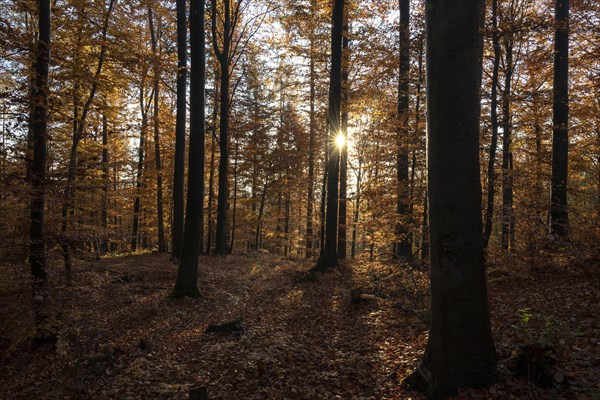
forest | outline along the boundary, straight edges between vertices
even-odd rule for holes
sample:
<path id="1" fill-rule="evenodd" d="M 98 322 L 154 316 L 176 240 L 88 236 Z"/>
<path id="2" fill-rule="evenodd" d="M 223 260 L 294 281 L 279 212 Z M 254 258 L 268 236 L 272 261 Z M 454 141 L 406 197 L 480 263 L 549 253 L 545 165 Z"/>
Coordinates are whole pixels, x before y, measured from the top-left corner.
<path id="1" fill-rule="evenodd" d="M 506 399 L 600 399 L 600 1 L 589 0 L 1 0 L 0 19 L 0 398 L 5 399 Z"/>

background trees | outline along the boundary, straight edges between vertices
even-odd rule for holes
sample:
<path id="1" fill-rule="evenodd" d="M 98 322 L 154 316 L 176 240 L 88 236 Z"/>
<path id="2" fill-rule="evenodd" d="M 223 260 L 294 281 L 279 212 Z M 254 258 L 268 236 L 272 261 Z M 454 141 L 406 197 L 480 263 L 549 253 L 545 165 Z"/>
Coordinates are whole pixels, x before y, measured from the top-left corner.
<path id="1" fill-rule="evenodd" d="M 180 159 L 186 147 L 174 138 L 188 127 L 187 104 L 176 98 L 178 75 L 180 94 L 188 90 L 182 79 L 187 70 L 187 38 L 177 46 L 177 2 L 126 3 L 95 0 L 58 1 L 51 12 L 56 28 L 50 77 L 48 169 L 47 238 L 50 250 L 59 245 L 67 262 L 72 254 L 99 254 L 129 250 L 134 240 L 136 250 L 165 249 L 165 242 L 177 243 L 184 191 L 187 171 Z M 239 16 L 232 34 L 227 66 L 230 88 L 223 87 L 224 72 L 212 45 L 207 54 L 205 177 L 203 251 L 214 251 L 216 236 L 222 253 L 250 251 L 257 248 L 283 254 L 318 257 L 324 244 L 324 230 L 327 108 L 331 3 L 318 0 L 299 0 L 280 5 L 256 0 L 228 4 Z M 347 169 L 348 255 L 382 260 L 394 256 L 400 227 L 412 254 L 423 253 L 426 197 L 423 2 L 410 2 L 408 45 L 401 48 L 408 75 L 402 79 L 403 129 L 398 141 L 398 86 L 400 70 L 400 2 L 348 1 L 350 51 L 347 55 Z M 481 162 L 489 254 L 492 258 L 509 250 L 518 254 L 544 245 L 548 239 L 551 192 L 551 158 L 553 47 L 547 39 L 554 31 L 554 7 L 527 0 L 497 0 L 495 25 L 490 1 L 484 47 L 481 134 Z M 7 257 L 23 257 L 27 252 L 23 239 L 28 235 L 29 205 L 26 159 L 32 154 L 28 123 L 28 103 L 33 85 L 31 48 L 37 27 L 35 1 L 9 1 L 2 5 L 1 77 L 2 141 L 2 188 L 0 222 L 5 240 L 0 252 Z M 595 221 L 599 211 L 597 109 L 595 58 L 599 48 L 594 38 L 597 4 L 583 1 L 571 6 L 570 140 L 572 153 L 568 195 L 571 240 L 589 245 L 597 242 Z M 403 202 L 411 218 L 398 218 L 398 196 L 391 183 L 397 179 L 398 148 L 403 148 Z M 215 33 L 222 53 L 225 3 L 216 2 Z M 220 226 L 217 221 L 219 174 L 222 178 Z M 216 164 L 228 153 L 227 161 L 220 174 Z M 228 145 L 220 137 L 227 119 Z M 210 39 L 212 30 L 210 17 L 205 27 Z M 228 111 L 221 113 L 226 91 Z"/>

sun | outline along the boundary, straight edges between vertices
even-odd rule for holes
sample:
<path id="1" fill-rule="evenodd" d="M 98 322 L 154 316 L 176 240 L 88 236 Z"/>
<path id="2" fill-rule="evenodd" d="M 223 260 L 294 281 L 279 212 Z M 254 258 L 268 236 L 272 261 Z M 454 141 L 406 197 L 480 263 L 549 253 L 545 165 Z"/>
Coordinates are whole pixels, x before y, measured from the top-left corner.
<path id="1" fill-rule="evenodd" d="M 346 139 L 344 135 L 341 133 L 339 133 L 336 138 L 336 143 L 337 147 L 341 149 L 342 148 L 344 147 L 346 143 Z"/>

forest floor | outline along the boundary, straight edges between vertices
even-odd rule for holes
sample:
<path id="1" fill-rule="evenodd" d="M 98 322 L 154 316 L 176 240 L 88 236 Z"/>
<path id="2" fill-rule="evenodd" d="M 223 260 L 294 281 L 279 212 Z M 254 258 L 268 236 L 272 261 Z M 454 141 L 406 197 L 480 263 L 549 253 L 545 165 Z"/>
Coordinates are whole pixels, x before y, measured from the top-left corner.
<path id="1" fill-rule="evenodd" d="M 313 277 L 304 273 L 312 266 L 308 262 L 279 258 L 259 252 L 222 258 L 203 257 L 199 263 L 201 299 L 168 300 L 177 269 L 164 254 L 131 255 L 97 260 L 78 259 L 72 285 L 65 285 L 60 267 L 50 268 L 51 296 L 54 316 L 61 322 L 56 345 L 31 345 L 33 311 L 27 271 L 22 267 L 0 266 L 0 399 L 88 398 L 93 399 L 184 399 L 191 387 L 207 386 L 209 399 L 422 399 L 420 395 L 404 387 L 401 382 L 417 365 L 427 341 L 428 276 L 425 270 L 368 262 L 353 262 L 347 267 Z M 575 257 L 541 257 L 537 267 L 519 259 L 492 261 L 488 274 L 493 331 L 499 359 L 499 381 L 485 389 L 460 391 L 459 399 L 600 399 L 600 268 L 598 255 L 579 254 Z M 511 352 L 520 346 L 533 343 L 554 347 L 553 387 L 542 389 L 511 373 Z M 204 334 L 208 325 L 222 323 L 241 317 L 246 330 L 233 334 Z"/>

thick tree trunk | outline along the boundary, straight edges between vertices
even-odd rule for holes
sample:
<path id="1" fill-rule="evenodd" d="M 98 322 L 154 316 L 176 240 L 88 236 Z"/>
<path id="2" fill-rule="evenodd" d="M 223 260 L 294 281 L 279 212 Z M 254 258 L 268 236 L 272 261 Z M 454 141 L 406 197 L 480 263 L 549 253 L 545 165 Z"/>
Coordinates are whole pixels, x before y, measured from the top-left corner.
<path id="1" fill-rule="evenodd" d="M 174 171 L 173 190 L 173 217 L 171 237 L 171 254 L 173 258 L 179 259 L 181 254 L 184 226 L 184 189 L 185 157 L 186 137 L 185 139 L 186 117 L 187 55 L 187 37 L 186 4 L 185 0 L 176 0 L 177 20 L 177 52 L 178 58 L 176 92 L 176 129 Z"/>
<path id="2" fill-rule="evenodd" d="M 496 372 L 496 360 L 494 344 L 492 339 L 483 259 L 479 149 L 479 118 L 480 106 L 479 91 L 481 80 L 482 54 L 481 27 L 485 5 L 485 1 L 459 0 L 430 0 L 426 2 L 427 50 L 428 179 L 429 188 L 431 249 L 430 253 L 431 273 L 431 315 L 429 336 L 425 354 L 419 367 L 408 379 L 409 384 L 433 398 L 455 394 L 460 387 L 484 387 L 493 380 Z"/>
<path id="3" fill-rule="evenodd" d="M 190 38 L 191 60 L 190 103 L 190 141 L 189 148 L 187 206 L 182 251 L 176 284 L 171 297 L 196 297 L 200 295 L 197 284 L 197 274 L 198 260 L 202 244 L 202 239 L 204 184 L 205 138 L 204 134 L 205 112 L 205 57 L 204 0 L 190 0 Z"/>
<path id="4" fill-rule="evenodd" d="M 568 200 L 567 194 L 568 182 L 568 138 L 569 102 L 568 84 L 569 68 L 569 0 L 555 0 L 555 18 L 554 67 L 553 112 L 552 172 L 551 209 L 551 230 L 552 234 L 564 240 L 569 236 Z"/>
<path id="5" fill-rule="evenodd" d="M 48 336 L 47 328 L 48 316 L 45 310 L 47 300 L 46 289 L 47 276 L 46 267 L 44 231 L 47 145 L 48 85 L 48 74 L 49 68 L 51 24 L 50 19 L 50 0 L 38 0 L 38 24 L 39 34 L 37 42 L 37 52 L 34 66 L 35 78 L 32 90 L 30 116 L 30 129 L 33 148 L 32 157 L 28 170 L 31 186 L 29 247 L 29 263 L 33 281 L 33 294 L 36 309 L 35 322 L 36 327 L 35 340 L 41 342 L 50 341 L 54 338 Z"/>
<path id="6" fill-rule="evenodd" d="M 492 75 L 491 90 L 491 105 L 490 105 L 492 133 L 489 155 L 488 166 L 488 178 L 487 205 L 485 217 L 485 224 L 483 240 L 483 244 L 486 254 L 491 235 L 493 224 L 494 203 L 495 191 L 495 161 L 497 148 L 498 134 L 497 97 L 497 91 L 499 74 L 500 58 L 500 47 L 498 31 L 497 8 L 497 0 L 492 0 L 492 41 L 494 58 Z"/>
<path id="7" fill-rule="evenodd" d="M 153 82 L 154 98 L 153 119 L 155 160 L 157 195 L 157 216 L 158 252 L 166 252 L 167 248 L 164 231 L 163 190 L 163 182 L 161 156 L 160 141 L 160 130 L 159 103 L 160 99 L 159 95 L 160 65 L 160 55 L 157 42 L 160 35 L 154 29 L 152 10 L 149 7 L 148 14 L 151 37 L 151 42 L 154 59 L 154 78 Z"/>
<path id="8" fill-rule="evenodd" d="M 400 12 L 400 68 L 398 88 L 398 120 L 397 141 L 398 145 L 397 162 L 397 182 L 398 186 L 397 195 L 397 212 L 400 219 L 396 227 L 397 240 L 395 256 L 410 259 L 412 255 L 412 244 L 410 238 L 408 225 L 409 221 L 409 163 L 408 158 L 409 154 L 408 147 L 410 138 L 409 133 L 409 79 L 410 57 L 410 29 L 409 31 L 410 20 L 409 16 L 410 4 L 410 0 L 399 0 Z"/>
<path id="9" fill-rule="evenodd" d="M 339 150 L 336 145 L 336 137 L 340 132 L 340 120 L 342 85 L 341 67 L 342 61 L 342 45 L 344 10 L 344 0 L 335 0 L 332 15 L 332 29 L 331 40 L 332 48 L 329 95 L 327 148 L 328 152 L 327 173 L 327 202 L 325 234 L 325 241 L 323 249 L 315 269 L 324 270 L 338 266 L 337 245 L 338 197 L 339 169 Z"/>

